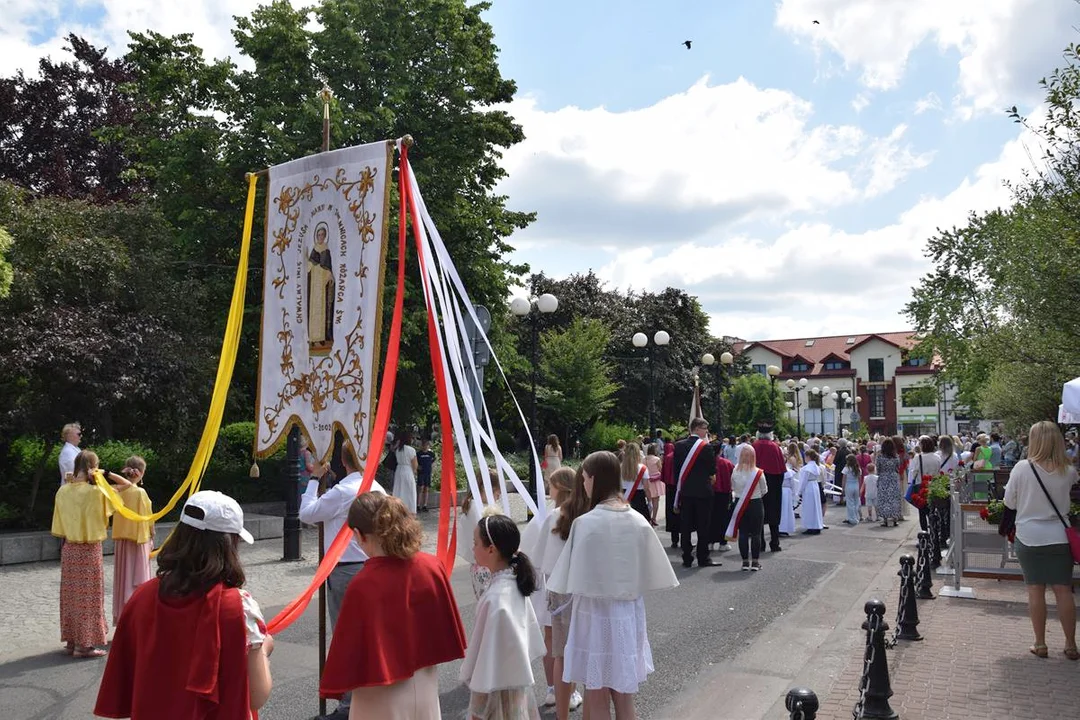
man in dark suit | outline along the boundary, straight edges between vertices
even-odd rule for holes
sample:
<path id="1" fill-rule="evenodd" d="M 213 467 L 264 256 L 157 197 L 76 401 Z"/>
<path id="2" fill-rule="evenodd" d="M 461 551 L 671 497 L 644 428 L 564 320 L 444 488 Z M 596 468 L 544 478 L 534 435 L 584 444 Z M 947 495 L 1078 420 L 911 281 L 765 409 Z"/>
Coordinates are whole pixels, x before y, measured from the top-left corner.
<path id="1" fill-rule="evenodd" d="M 696 418 L 690 423 L 690 436 L 675 443 L 673 465 L 675 475 L 676 507 L 680 517 L 681 543 L 683 554 L 683 566 L 689 568 L 693 564 L 695 549 L 690 538 L 696 530 L 698 539 L 696 553 L 699 566 L 704 567 L 721 564 L 712 561 L 709 556 L 709 532 L 713 498 L 713 480 L 715 473 L 715 454 L 708 442 L 708 422 L 701 418 Z"/>

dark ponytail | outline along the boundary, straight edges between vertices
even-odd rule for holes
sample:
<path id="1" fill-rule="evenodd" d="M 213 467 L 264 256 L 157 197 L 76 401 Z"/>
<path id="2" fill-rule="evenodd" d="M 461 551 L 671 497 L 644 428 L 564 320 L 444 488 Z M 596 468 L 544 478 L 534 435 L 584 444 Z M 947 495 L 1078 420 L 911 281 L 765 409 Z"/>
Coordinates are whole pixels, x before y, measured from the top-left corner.
<path id="1" fill-rule="evenodd" d="M 520 532 L 515 522 L 505 515 L 491 515 L 483 518 L 479 524 L 481 542 L 486 548 L 494 545 L 501 558 L 508 563 L 514 575 L 518 589 L 524 597 L 529 597 L 537 588 L 536 571 L 534 565 L 525 553 L 519 551 Z"/>

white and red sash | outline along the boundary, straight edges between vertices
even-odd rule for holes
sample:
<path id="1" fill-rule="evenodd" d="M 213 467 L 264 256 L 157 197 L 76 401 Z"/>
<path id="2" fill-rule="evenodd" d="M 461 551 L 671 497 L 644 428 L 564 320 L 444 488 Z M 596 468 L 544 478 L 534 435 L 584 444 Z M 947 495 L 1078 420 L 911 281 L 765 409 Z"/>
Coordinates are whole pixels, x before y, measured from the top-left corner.
<path id="1" fill-rule="evenodd" d="M 681 489 L 691 467 L 707 443 L 703 438 L 697 437 L 694 444 L 688 453 L 679 471 L 674 502 L 675 507 L 679 508 Z"/>
<path id="2" fill-rule="evenodd" d="M 628 490 L 624 498 L 629 503 L 641 485 L 644 478 L 647 472 L 647 469 L 645 465 L 639 465 L 639 469 L 633 485 Z"/>
<path id="3" fill-rule="evenodd" d="M 751 482 L 749 486 L 739 499 L 735 507 L 730 521 L 725 533 L 726 538 L 730 540 L 736 540 L 738 535 L 738 528 L 745 511 L 754 495 L 757 487 L 764 475 L 763 470 L 758 470 L 754 478 Z"/>

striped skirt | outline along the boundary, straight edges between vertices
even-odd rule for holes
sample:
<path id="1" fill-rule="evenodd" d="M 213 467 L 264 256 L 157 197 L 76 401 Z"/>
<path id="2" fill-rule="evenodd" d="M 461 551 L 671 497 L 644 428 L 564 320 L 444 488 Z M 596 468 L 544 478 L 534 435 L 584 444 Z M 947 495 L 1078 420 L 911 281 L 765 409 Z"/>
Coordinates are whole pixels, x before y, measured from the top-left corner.
<path id="1" fill-rule="evenodd" d="M 61 641 L 80 647 L 102 646 L 106 643 L 107 626 L 104 609 L 104 578 L 102 543 L 81 543 L 65 542 L 61 550 L 60 617 Z"/>

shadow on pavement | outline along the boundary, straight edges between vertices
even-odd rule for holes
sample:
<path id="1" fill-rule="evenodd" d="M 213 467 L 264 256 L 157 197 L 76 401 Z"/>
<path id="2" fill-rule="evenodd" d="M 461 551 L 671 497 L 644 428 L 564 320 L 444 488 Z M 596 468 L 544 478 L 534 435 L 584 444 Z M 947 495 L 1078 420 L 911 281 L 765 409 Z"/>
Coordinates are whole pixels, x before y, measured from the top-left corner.
<path id="1" fill-rule="evenodd" d="M 76 665 L 84 665 L 103 664 L 106 657 L 96 658 L 75 659 L 57 650 L 0 664 L 0 680 L 12 679 L 24 673 Z"/>

